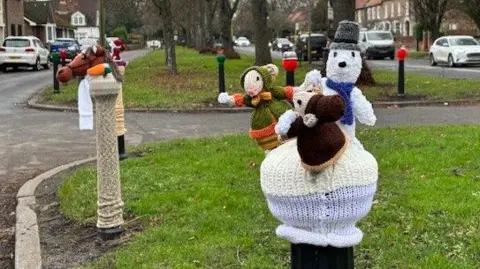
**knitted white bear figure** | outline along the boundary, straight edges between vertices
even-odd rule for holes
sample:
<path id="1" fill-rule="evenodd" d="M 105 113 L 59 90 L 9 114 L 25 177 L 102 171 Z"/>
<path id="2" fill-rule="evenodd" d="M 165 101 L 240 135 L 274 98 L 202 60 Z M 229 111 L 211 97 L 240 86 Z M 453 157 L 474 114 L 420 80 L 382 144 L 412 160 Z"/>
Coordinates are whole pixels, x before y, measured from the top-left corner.
<path id="1" fill-rule="evenodd" d="M 283 223 L 276 229 L 276 235 L 296 244 L 302 243 L 320 246 L 349 247 L 359 244 L 363 237 L 363 232 L 356 227 L 357 222 L 367 215 L 371 208 L 374 195 L 376 191 L 378 176 L 378 166 L 375 158 L 358 143 L 348 143 L 344 152 L 336 162 L 319 173 L 310 173 L 303 168 L 297 148 L 297 139 L 292 139 L 273 150 L 267 155 L 261 166 L 261 186 L 272 215 Z M 341 87 L 343 91 L 340 95 L 344 98 L 345 103 L 351 102 L 351 115 L 347 115 L 347 103 L 344 115 L 337 124 L 344 129 L 347 136 L 353 141 L 355 127 L 352 123 L 352 117 L 357 117 L 361 122 L 373 124 L 376 119 L 370 104 L 361 93 L 353 84 L 361 72 L 361 59 L 358 45 L 359 27 L 355 22 L 344 21 L 339 24 L 327 63 L 327 78 L 323 79 L 322 94 L 327 95 L 340 94 L 331 87 Z M 294 112 L 290 111 L 280 117 L 277 132 L 284 132 L 283 125 L 296 119 Z M 326 81 L 331 79 L 335 84 Z"/>

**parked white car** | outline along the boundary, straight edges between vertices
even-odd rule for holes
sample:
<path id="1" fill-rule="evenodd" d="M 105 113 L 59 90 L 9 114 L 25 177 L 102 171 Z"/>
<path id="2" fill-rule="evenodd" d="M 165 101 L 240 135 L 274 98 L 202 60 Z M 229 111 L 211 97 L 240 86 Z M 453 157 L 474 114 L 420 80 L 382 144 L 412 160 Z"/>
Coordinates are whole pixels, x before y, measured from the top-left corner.
<path id="1" fill-rule="evenodd" d="M 22 67 L 32 67 L 36 71 L 40 70 L 42 66 L 46 69 L 49 69 L 49 51 L 37 37 L 31 36 L 10 36 L 5 39 L 0 49 L 0 70 L 5 71 L 9 67 L 15 68 Z"/>
<path id="2" fill-rule="evenodd" d="M 475 39 L 471 36 L 445 36 L 437 39 L 431 47 L 429 54 L 430 60 L 430 64 L 433 66 L 437 65 L 437 63 L 447 63 L 451 67 L 459 65 L 480 64 L 480 43 Z"/>
<path id="3" fill-rule="evenodd" d="M 148 41 L 147 42 L 147 46 L 150 48 L 156 49 L 157 48 L 161 48 L 161 41 L 157 40 L 150 40 Z"/>
<path id="4" fill-rule="evenodd" d="M 235 42 L 236 45 L 239 46 L 243 47 L 247 47 L 251 45 L 250 41 L 245 37 L 239 37 Z"/>

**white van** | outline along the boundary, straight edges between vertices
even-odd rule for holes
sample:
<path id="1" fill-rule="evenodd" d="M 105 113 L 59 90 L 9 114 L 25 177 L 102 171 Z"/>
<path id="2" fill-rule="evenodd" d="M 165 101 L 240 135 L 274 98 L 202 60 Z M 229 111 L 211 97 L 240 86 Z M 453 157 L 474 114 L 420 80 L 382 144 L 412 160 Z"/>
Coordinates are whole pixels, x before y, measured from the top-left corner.
<path id="1" fill-rule="evenodd" d="M 383 59 L 387 57 L 393 60 L 395 57 L 395 46 L 394 37 L 390 31 L 370 30 L 372 31 L 361 31 L 359 38 L 359 45 L 363 54 L 369 59 Z"/>

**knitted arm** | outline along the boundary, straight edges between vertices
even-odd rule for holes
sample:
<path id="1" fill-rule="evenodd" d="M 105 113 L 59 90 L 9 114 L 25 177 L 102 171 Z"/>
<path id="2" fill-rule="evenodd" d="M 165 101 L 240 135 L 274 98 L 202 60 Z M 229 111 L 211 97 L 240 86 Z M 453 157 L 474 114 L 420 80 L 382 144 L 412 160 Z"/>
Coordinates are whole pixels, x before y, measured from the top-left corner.
<path id="1" fill-rule="evenodd" d="M 270 89 L 269 89 L 272 94 L 273 97 L 280 100 L 284 100 L 284 99 L 292 101 L 291 100 L 293 99 L 294 89 L 294 88 L 290 86 L 286 86 L 284 87 L 273 87 Z"/>
<path id="2" fill-rule="evenodd" d="M 304 122 L 302 118 L 303 117 L 298 117 L 292 124 L 286 136 L 289 138 L 293 138 L 298 136 L 301 132 L 303 128 L 305 128 Z"/>
<path id="3" fill-rule="evenodd" d="M 374 113 L 372 105 L 366 98 L 361 91 L 361 90 L 356 87 L 352 91 L 351 95 L 352 107 L 354 115 L 359 121 L 361 123 L 371 126 L 375 125 L 377 119 Z"/>
<path id="4" fill-rule="evenodd" d="M 319 95 L 317 98 L 317 96 L 313 97 L 319 99 L 314 103 L 315 107 L 315 115 L 320 122 L 334 122 L 340 119 L 343 115 L 345 111 L 345 103 L 342 97 L 338 95 L 328 96 Z"/>
<path id="5" fill-rule="evenodd" d="M 219 103 L 226 104 L 233 106 L 241 107 L 245 105 L 248 106 L 252 106 L 251 101 L 251 97 L 247 95 L 243 96 L 242 94 L 238 93 L 232 94 L 234 95 L 229 96 L 228 93 L 221 93 L 218 98 Z"/>

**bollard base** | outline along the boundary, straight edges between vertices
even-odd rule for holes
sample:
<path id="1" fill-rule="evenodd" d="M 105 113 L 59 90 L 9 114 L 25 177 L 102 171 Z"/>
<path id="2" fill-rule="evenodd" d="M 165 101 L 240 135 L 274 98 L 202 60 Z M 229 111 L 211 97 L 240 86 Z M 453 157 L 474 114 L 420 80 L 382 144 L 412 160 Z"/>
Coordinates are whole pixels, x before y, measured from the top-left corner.
<path id="1" fill-rule="evenodd" d="M 323 247 L 304 244 L 291 244 L 291 269 L 354 269 L 353 247 L 345 248 L 336 248 L 331 246 Z"/>
<path id="2" fill-rule="evenodd" d="M 128 158 L 128 156 L 125 151 L 125 142 L 124 135 L 117 137 L 118 145 L 119 156 L 119 160 L 123 160 Z"/>
<path id="3" fill-rule="evenodd" d="M 97 230 L 97 234 L 98 238 L 104 241 L 114 240 L 119 238 L 124 231 L 124 229 L 120 226 L 116 226 L 118 227 L 106 228 L 108 229 L 98 228 Z"/>

